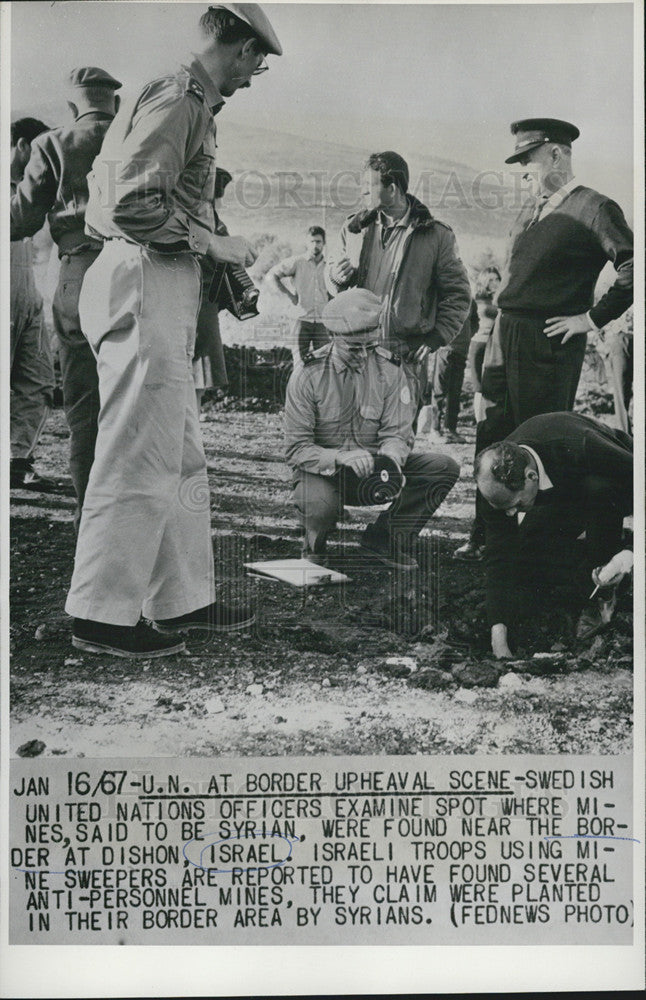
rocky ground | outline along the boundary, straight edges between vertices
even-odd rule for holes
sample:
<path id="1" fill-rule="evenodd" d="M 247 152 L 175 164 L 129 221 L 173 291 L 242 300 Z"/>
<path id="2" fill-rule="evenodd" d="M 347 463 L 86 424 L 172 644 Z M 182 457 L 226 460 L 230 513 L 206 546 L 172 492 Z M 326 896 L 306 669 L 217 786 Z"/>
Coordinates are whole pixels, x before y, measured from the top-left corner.
<path id="1" fill-rule="evenodd" d="M 12 753 L 81 756 L 527 753 L 626 753 L 631 749 L 633 660 L 630 595 L 625 596 L 611 629 L 580 649 L 572 639 L 578 608 L 567 582 L 532 595 L 532 622 L 518 623 L 516 662 L 498 663 L 488 656 L 481 568 L 452 561 L 452 552 L 466 537 L 474 493 L 471 477 L 474 428 L 465 409 L 466 445 L 441 445 L 462 462 L 462 476 L 423 538 L 420 571 L 402 582 L 391 571 L 360 559 L 357 532 L 373 514 L 352 508 L 338 531 L 337 552 L 343 552 L 348 585 L 304 592 L 275 581 L 250 580 L 244 573 L 243 562 L 299 555 L 299 534 L 290 499 L 288 472 L 281 459 L 281 413 L 256 399 L 209 403 L 203 429 L 211 490 L 213 536 L 220 593 L 254 601 L 258 618 L 250 632 L 188 642 L 188 653 L 167 659 L 133 662 L 113 657 L 80 654 L 70 644 L 70 621 L 62 610 L 73 559 L 72 493 L 50 496 L 13 490 L 11 536 Z M 38 467 L 43 473 L 66 477 L 67 436 L 62 411 L 56 410 L 42 439 Z M 609 409 L 604 392 L 588 392 L 588 412 Z M 420 436 L 417 450 L 429 446 Z"/>

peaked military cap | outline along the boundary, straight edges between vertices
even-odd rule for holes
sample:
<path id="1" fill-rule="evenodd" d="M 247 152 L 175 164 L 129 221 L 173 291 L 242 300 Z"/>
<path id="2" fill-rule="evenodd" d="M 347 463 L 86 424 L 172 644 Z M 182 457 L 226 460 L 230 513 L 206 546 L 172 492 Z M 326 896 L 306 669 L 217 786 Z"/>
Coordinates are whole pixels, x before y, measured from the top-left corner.
<path id="1" fill-rule="evenodd" d="M 262 8 L 259 4 L 251 3 L 219 3 L 210 5 L 209 10 L 223 8 L 248 25 L 257 37 L 266 52 L 281 56 L 283 51 L 280 43 L 272 26 Z"/>
<path id="2" fill-rule="evenodd" d="M 511 130 L 516 140 L 514 153 L 506 159 L 505 163 L 510 164 L 516 162 L 532 150 L 548 142 L 554 142 L 570 147 L 572 143 L 580 134 L 579 129 L 574 125 L 565 121 L 547 118 L 523 119 L 512 123 Z"/>
<path id="3" fill-rule="evenodd" d="M 121 82 L 117 80 L 104 70 L 98 67 L 91 66 L 77 68 L 71 71 L 69 75 L 69 85 L 74 88 L 95 87 L 104 87 L 108 89 L 115 90 L 122 88 Z"/>

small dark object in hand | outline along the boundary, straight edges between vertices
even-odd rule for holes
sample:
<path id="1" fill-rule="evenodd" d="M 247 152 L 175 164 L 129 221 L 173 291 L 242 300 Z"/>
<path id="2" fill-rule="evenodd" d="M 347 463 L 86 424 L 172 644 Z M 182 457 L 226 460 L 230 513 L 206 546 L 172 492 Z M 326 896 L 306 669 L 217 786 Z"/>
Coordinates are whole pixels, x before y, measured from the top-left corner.
<path id="1" fill-rule="evenodd" d="M 208 296 L 210 302 L 217 302 L 220 309 L 226 309 L 239 320 L 243 321 L 258 315 L 257 301 L 259 297 L 259 291 L 255 286 L 244 269 L 224 262 L 216 262 Z"/>

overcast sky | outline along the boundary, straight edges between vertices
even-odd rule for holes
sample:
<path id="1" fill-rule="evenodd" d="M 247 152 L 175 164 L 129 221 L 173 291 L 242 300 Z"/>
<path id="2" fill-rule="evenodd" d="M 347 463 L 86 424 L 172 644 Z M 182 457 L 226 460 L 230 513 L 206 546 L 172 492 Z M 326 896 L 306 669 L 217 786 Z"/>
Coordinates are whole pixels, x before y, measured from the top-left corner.
<path id="1" fill-rule="evenodd" d="M 251 89 L 235 94 L 222 113 L 240 122 L 368 148 L 395 148 L 404 155 L 425 152 L 464 162 L 478 169 L 498 169 L 511 148 L 509 124 L 513 119 L 538 115 L 563 118 L 579 125 L 582 135 L 575 145 L 577 178 L 621 200 L 625 210 L 630 211 L 632 143 L 632 6 L 628 4 L 523 4 L 268 4 L 264 6 L 285 49 L 283 58 L 269 57 L 270 72 L 255 80 Z M 99 64 L 131 87 L 180 62 L 195 40 L 195 25 L 206 3 L 48 2 L 13 3 L 12 8 L 12 100 L 22 110 L 63 96 L 63 77 L 73 66 Z"/>

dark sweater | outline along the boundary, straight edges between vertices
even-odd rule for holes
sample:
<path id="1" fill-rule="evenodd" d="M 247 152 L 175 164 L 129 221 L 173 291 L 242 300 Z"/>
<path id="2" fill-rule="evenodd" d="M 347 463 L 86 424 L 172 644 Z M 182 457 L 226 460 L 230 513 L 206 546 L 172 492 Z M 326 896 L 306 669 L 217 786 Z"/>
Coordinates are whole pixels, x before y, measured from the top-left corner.
<path id="1" fill-rule="evenodd" d="M 526 206 L 520 214 L 511 232 L 508 265 L 508 280 L 498 296 L 498 305 L 502 310 L 545 318 L 589 313 L 598 328 L 618 317 L 633 303 L 633 236 L 619 205 L 590 188 L 577 186 L 556 209 L 527 229 L 528 216 L 532 214 L 532 206 Z M 611 261 L 617 271 L 617 280 L 593 308 L 594 289 L 600 273 L 607 261 Z"/>
<path id="2" fill-rule="evenodd" d="M 561 412 L 540 415 L 530 418 L 513 431 L 505 440 L 530 447 L 538 454 L 554 488 L 537 493 L 536 505 L 573 506 L 583 509 L 585 478 L 592 475 L 610 479 L 622 495 L 632 496 L 633 466 L 633 445 L 631 436 L 579 414 Z M 515 596 L 518 584 L 517 573 L 518 519 L 483 502 L 486 540 L 485 560 L 487 617 L 490 625 L 498 623 L 511 624 L 515 611 Z"/>

